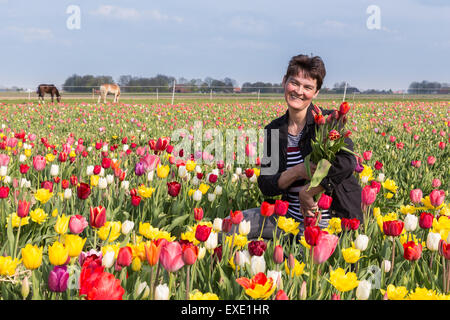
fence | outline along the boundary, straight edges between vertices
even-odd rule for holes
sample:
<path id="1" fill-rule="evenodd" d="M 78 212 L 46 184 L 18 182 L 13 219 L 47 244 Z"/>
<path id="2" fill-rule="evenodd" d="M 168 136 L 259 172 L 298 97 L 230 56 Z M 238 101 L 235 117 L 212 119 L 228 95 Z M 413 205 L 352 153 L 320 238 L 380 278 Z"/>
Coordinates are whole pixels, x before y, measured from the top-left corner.
<path id="1" fill-rule="evenodd" d="M 228 87 L 202 87 L 179 84 L 168 86 L 121 86 L 120 100 L 141 100 L 145 99 L 150 100 L 163 101 L 170 100 L 173 104 L 175 100 L 180 100 L 199 99 L 203 100 L 226 99 L 238 99 L 262 100 L 266 99 L 277 100 L 284 100 L 283 87 L 279 86 L 265 87 L 246 87 L 242 88 Z M 337 91 L 323 90 L 322 89 L 316 100 L 334 100 L 338 101 L 347 99 L 347 101 L 392 99 L 399 100 L 435 99 L 444 100 L 450 100 L 450 93 L 431 93 L 430 89 L 414 89 L 418 91 L 424 90 L 427 93 L 408 93 L 407 90 L 399 90 L 393 93 L 363 93 L 357 92 L 350 88 L 348 93 L 346 87 Z M 61 88 L 60 93 L 63 99 L 92 99 L 97 102 L 99 95 L 99 86 L 56 86 Z M 36 90 L 28 89 L 24 91 L 11 91 L 13 90 L 0 91 L 0 99 L 4 99 L 9 100 L 16 99 L 37 100 Z M 112 100 L 111 93 L 106 99 Z M 46 95 L 45 99 L 49 100 L 50 95 Z"/>

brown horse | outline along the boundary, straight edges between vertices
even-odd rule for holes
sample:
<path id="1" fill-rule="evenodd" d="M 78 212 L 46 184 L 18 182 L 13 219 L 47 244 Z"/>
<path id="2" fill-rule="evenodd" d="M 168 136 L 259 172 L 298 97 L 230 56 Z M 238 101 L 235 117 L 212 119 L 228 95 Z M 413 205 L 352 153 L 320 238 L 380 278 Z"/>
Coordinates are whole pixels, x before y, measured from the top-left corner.
<path id="1" fill-rule="evenodd" d="M 50 94 L 52 98 L 52 103 L 54 100 L 54 96 L 58 97 L 57 98 L 58 103 L 59 102 L 61 101 L 61 97 L 58 90 L 55 85 L 51 84 L 40 84 L 37 89 L 37 92 L 39 96 L 39 103 L 41 100 L 44 101 L 44 96 L 46 93 Z"/>
<path id="2" fill-rule="evenodd" d="M 106 103 L 106 97 L 109 92 L 114 94 L 114 103 L 119 102 L 120 91 L 120 87 L 118 85 L 114 84 L 104 84 L 100 86 L 100 93 L 97 104 L 98 103 L 100 103 L 100 100 L 103 96 L 104 103 Z"/>

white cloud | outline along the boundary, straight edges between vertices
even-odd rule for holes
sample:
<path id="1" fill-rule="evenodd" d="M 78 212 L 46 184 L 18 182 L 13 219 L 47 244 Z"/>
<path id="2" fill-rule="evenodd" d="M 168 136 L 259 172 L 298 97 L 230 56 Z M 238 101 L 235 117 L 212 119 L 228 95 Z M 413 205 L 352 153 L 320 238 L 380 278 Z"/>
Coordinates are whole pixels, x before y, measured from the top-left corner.
<path id="1" fill-rule="evenodd" d="M 251 17 L 236 16 L 230 19 L 229 26 L 234 30 L 248 34 L 261 34 L 267 31 L 264 23 Z"/>
<path id="2" fill-rule="evenodd" d="M 131 21 L 142 20 L 149 20 L 161 22 L 162 21 L 172 21 L 180 23 L 184 20 L 180 17 L 176 16 L 171 16 L 164 14 L 157 10 L 147 10 L 139 11 L 134 8 L 127 8 L 110 5 L 100 5 L 95 11 L 91 11 L 90 14 L 95 16 L 99 16 L 112 19 L 121 20 Z"/>
<path id="3" fill-rule="evenodd" d="M 25 42 L 30 42 L 46 40 L 50 40 L 54 39 L 54 33 L 49 29 L 38 28 L 32 27 L 24 27 L 10 26 L 5 28 L 4 28 L 2 33 L 11 35 L 18 36 Z"/>

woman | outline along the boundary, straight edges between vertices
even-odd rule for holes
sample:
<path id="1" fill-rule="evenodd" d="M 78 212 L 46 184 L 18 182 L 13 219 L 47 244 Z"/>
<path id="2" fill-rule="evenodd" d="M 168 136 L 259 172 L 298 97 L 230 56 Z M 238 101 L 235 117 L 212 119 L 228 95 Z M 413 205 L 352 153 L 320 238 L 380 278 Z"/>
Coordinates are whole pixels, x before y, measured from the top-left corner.
<path id="1" fill-rule="evenodd" d="M 320 57 L 310 57 L 306 55 L 298 55 L 291 59 L 282 82 L 285 100 L 288 106 L 287 111 L 283 116 L 274 120 L 265 127 L 265 145 L 264 156 L 261 162 L 261 170 L 258 180 L 258 186 L 265 197 L 272 197 L 282 195 L 282 199 L 289 202 L 288 216 L 300 222 L 300 230 L 303 231 L 303 221 L 305 217 L 313 217 L 318 207 L 314 199 L 315 195 L 324 192 L 333 198 L 330 209 L 322 213 L 319 226 L 323 228 L 328 225 L 328 220 L 333 217 L 357 218 L 362 222 L 364 217 L 361 208 L 361 188 L 353 174 L 357 163 L 355 158 L 352 154 L 342 151 L 338 152 L 327 176 L 321 181 L 320 185 L 309 190 L 309 180 L 303 160 L 312 151 L 311 142 L 315 137 L 315 124 L 312 112 L 314 108 L 312 101 L 318 95 L 326 73 L 325 67 Z M 247 238 L 257 238 L 261 230 L 262 217 L 259 213 L 259 208 L 255 208 L 244 211 L 244 220 L 251 220 L 251 231 Z M 276 223 L 273 216 L 265 222 L 262 238 L 271 238 Z M 347 137 L 345 141 L 348 149 L 353 150 L 353 142 Z M 321 110 L 324 115 L 330 114 L 333 110 Z M 313 171 L 316 165 L 311 164 Z"/>

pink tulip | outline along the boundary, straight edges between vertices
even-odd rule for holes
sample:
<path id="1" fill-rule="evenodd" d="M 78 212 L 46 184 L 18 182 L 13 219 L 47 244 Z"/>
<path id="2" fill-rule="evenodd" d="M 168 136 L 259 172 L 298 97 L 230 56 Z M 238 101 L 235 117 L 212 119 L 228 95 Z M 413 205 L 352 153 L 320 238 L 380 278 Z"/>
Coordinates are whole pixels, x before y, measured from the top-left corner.
<path id="1" fill-rule="evenodd" d="M 429 196 L 431 205 L 436 208 L 437 207 L 438 207 L 444 202 L 445 196 L 445 191 L 443 190 L 438 190 L 436 189 L 432 191 Z"/>
<path id="2" fill-rule="evenodd" d="M 416 204 L 420 203 L 423 196 L 423 193 L 421 189 L 414 189 L 410 191 L 410 198 L 411 202 L 415 203 Z"/>
<path id="3" fill-rule="evenodd" d="M 177 242 L 167 242 L 162 246 L 160 254 L 160 261 L 163 267 L 169 272 L 177 272 L 180 268 L 184 266 L 184 262 L 182 258 L 182 249 L 181 245 Z"/>
<path id="4" fill-rule="evenodd" d="M 362 200 L 363 205 L 371 205 L 376 199 L 377 192 L 376 188 L 372 188 L 371 186 L 367 185 L 362 190 L 361 198 Z"/>
<path id="5" fill-rule="evenodd" d="M 318 237 L 316 246 L 314 247 L 313 258 L 314 263 L 320 264 L 328 260 L 335 250 L 339 238 L 335 235 L 328 234 L 327 232 L 320 232 Z"/>
<path id="6" fill-rule="evenodd" d="M 438 179 L 436 178 L 432 180 L 432 187 L 435 188 L 439 188 L 441 185 L 441 181 Z"/>
<path id="7" fill-rule="evenodd" d="M 72 215 L 69 222 L 69 229 L 71 233 L 76 234 L 80 234 L 88 225 L 88 223 L 85 217 L 80 215 Z"/>
<path id="8" fill-rule="evenodd" d="M 151 171 L 158 167 L 159 162 L 160 164 L 160 159 L 159 157 L 155 155 L 151 155 L 150 153 L 146 153 L 148 154 L 140 159 L 140 160 L 144 165 L 144 169 L 147 171 Z"/>
<path id="9" fill-rule="evenodd" d="M 4 154 L 0 154 L 0 166 L 8 166 L 10 159 L 10 157 L 8 155 Z"/>
<path id="10" fill-rule="evenodd" d="M 33 158 L 33 165 L 34 169 L 38 171 L 42 171 L 45 168 L 46 164 L 46 160 L 44 156 L 38 155 Z"/>
<path id="11" fill-rule="evenodd" d="M 36 135 L 34 134 L 29 134 L 28 137 L 28 139 L 32 142 L 36 140 Z"/>
<path id="12" fill-rule="evenodd" d="M 434 156 L 429 156 L 427 159 L 428 166 L 429 165 L 433 165 L 435 163 L 436 159 Z"/>
<path id="13" fill-rule="evenodd" d="M 365 161 L 369 161 L 371 159 L 372 155 L 372 151 L 366 151 L 363 153 L 363 157 Z"/>

